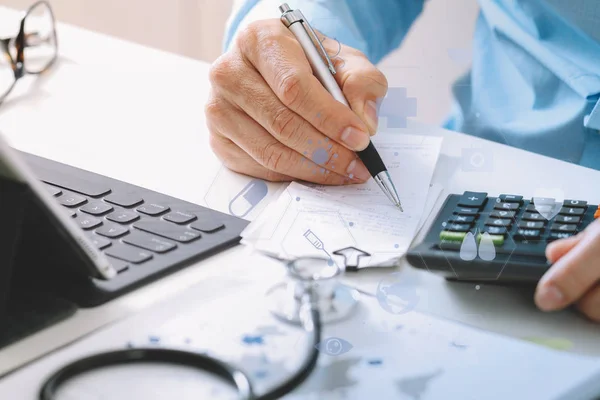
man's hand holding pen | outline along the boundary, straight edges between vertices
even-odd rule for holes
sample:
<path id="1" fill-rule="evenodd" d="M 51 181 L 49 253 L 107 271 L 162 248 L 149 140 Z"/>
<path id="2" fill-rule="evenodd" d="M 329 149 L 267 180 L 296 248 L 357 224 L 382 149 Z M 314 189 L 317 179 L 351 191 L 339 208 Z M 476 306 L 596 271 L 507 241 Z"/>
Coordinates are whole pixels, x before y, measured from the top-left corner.
<path id="1" fill-rule="evenodd" d="M 210 75 L 212 90 L 206 110 L 211 146 L 226 166 L 235 171 L 272 181 L 301 180 L 330 185 L 365 182 L 372 177 L 355 152 L 364 150 L 377 129 L 377 99 L 384 97 L 387 91 L 387 79 L 361 52 L 343 45 L 340 54 L 343 59 L 333 59 L 337 72 L 335 77 L 352 110 L 333 98 L 314 75 L 303 49 L 290 31 L 277 19 L 255 22 L 240 32 L 232 48 L 213 64 Z M 313 160 L 311 156 L 320 143 L 324 147 L 331 146 L 328 161 Z M 336 54 L 340 48 L 336 40 L 324 40 L 323 45 L 329 54 Z"/>

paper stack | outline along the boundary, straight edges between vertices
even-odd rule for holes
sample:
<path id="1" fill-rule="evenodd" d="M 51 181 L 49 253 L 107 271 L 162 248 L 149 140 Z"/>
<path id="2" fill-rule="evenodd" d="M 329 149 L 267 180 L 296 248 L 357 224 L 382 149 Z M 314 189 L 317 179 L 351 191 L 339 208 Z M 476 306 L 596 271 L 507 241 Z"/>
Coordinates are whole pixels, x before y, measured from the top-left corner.
<path id="1" fill-rule="evenodd" d="M 407 251 L 414 237 L 429 215 L 442 191 L 441 186 L 430 184 L 441 148 L 442 138 L 392 133 L 381 133 L 374 138 L 374 142 L 388 169 L 400 196 L 404 211 L 400 211 L 392 205 L 373 180 L 364 184 L 334 187 L 293 183 L 242 233 L 243 243 L 253 246 L 258 250 L 268 252 L 283 258 L 292 258 L 304 256 L 326 257 L 336 261 L 342 253 L 360 263 L 360 267 L 379 265 L 391 265 Z"/>

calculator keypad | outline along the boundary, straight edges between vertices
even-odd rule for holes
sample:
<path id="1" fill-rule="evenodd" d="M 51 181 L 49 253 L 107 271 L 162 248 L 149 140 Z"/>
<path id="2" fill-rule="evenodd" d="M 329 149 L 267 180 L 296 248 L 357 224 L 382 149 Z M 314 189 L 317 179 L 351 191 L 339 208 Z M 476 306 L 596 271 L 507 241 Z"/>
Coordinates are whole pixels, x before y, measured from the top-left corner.
<path id="1" fill-rule="evenodd" d="M 487 197 L 487 193 L 477 192 L 466 192 L 458 198 L 450 216 L 446 217 L 439 235 L 440 248 L 459 250 L 460 246 L 448 242 L 463 242 L 468 232 L 473 233 L 479 242 L 482 234 L 486 233 L 496 246 L 507 246 L 506 238 L 513 243 L 514 251 L 518 253 L 520 249 L 528 254 L 532 254 L 532 248 L 525 249 L 526 246 L 539 246 L 537 249 L 541 256 L 547 243 L 559 239 L 569 237 L 581 231 L 595 218 L 600 217 L 600 210 L 595 206 L 589 206 L 587 201 L 574 199 L 558 203 L 553 199 L 536 198 L 536 206 L 532 200 L 523 200 L 523 196 L 512 194 L 502 194 L 498 198 Z M 549 220 L 545 218 L 553 211 L 557 215 Z M 504 249 L 497 249 L 501 254 Z"/>

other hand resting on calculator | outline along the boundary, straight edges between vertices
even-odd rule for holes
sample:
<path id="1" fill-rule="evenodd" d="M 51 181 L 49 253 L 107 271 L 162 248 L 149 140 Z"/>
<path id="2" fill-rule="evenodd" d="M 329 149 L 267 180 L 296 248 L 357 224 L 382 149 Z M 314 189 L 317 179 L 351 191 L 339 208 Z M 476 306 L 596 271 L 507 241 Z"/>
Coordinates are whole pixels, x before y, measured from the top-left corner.
<path id="1" fill-rule="evenodd" d="M 539 308 L 545 311 L 560 310 L 574 303 L 581 312 L 594 321 L 600 322 L 600 219 L 598 219 L 577 235 L 569 238 L 556 241 L 548 245 L 546 249 L 546 257 L 553 265 L 540 281 L 536 290 L 535 301 Z"/>

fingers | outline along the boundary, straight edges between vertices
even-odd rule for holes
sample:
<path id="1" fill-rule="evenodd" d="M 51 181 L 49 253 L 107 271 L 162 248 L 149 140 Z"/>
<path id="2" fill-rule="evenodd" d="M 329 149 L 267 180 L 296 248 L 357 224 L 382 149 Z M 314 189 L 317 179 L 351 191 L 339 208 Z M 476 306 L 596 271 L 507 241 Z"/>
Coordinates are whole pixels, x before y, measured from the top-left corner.
<path id="1" fill-rule="evenodd" d="M 558 240 L 551 243 L 547 246 L 545 251 L 547 260 L 551 263 L 554 263 L 573 248 L 582 238 L 585 232 L 581 232 L 576 235 L 569 238 Z"/>
<path id="2" fill-rule="evenodd" d="M 376 133 L 378 126 L 378 108 L 377 101 L 385 97 L 388 89 L 388 83 L 384 74 L 368 60 L 366 56 L 358 50 L 350 48 L 343 45 L 339 56 L 343 58 L 343 67 L 339 68 L 335 76 L 343 91 L 352 109 L 368 127 L 371 135 Z M 333 40 L 325 40 L 323 44 L 329 52 L 335 54 L 338 46 L 337 42 Z"/>
<path id="3" fill-rule="evenodd" d="M 583 297 L 585 293 L 595 286 L 600 279 L 600 221 L 596 221 L 587 227 L 585 235 L 572 246 L 568 252 L 558 259 L 540 281 L 535 294 L 535 301 L 539 308 L 545 311 L 549 311 L 561 309 Z M 563 246 L 569 246 L 572 241 Z"/>
<path id="4" fill-rule="evenodd" d="M 340 185 L 355 182 L 342 175 L 326 170 L 313 162 L 303 157 L 298 153 L 280 143 L 257 123 L 241 111 L 221 101 L 216 101 L 214 99 L 208 102 L 205 112 L 209 115 L 209 129 L 211 133 L 211 145 L 219 157 L 225 160 L 229 168 L 244 173 L 249 174 L 246 168 L 253 167 L 252 174 L 257 173 L 265 177 L 268 173 L 256 168 L 248 159 L 249 158 L 265 169 L 276 173 L 276 175 L 268 175 L 268 180 L 285 180 L 298 179 L 326 185 Z M 231 135 L 230 132 L 243 132 L 244 135 L 235 134 Z M 232 149 L 232 143 L 240 150 Z M 222 140 L 226 138 L 229 142 Z"/>
<path id="5" fill-rule="evenodd" d="M 238 36 L 238 44 L 245 57 L 258 71 L 273 92 L 281 102 L 285 106 L 305 120 L 322 133 L 337 142 L 343 144 L 349 149 L 356 151 L 364 150 L 369 144 L 369 128 L 353 111 L 332 97 L 314 75 L 302 48 L 289 30 L 278 19 L 271 22 L 263 21 L 250 25 L 243 33 Z"/>
<path id="6" fill-rule="evenodd" d="M 249 116 L 256 121 L 276 139 L 285 146 L 294 150 L 327 170 L 353 178 L 363 182 L 369 179 L 370 175 L 363 163 L 358 160 L 355 152 L 328 138 L 300 116 L 286 107 L 272 92 L 260 75 L 255 70 L 249 69 L 245 73 L 245 78 L 233 87 L 228 87 L 228 97 Z M 229 131 L 227 135 L 237 142 L 247 140 L 247 133 L 243 128 Z M 251 92 L 251 96 L 246 95 Z"/>
<path id="7" fill-rule="evenodd" d="M 592 320 L 596 322 L 600 322 L 600 285 L 598 285 L 591 290 L 578 302 L 577 306 L 580 311 Z"/>

